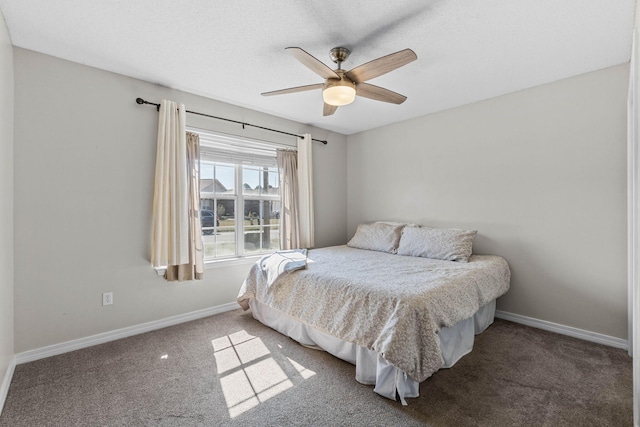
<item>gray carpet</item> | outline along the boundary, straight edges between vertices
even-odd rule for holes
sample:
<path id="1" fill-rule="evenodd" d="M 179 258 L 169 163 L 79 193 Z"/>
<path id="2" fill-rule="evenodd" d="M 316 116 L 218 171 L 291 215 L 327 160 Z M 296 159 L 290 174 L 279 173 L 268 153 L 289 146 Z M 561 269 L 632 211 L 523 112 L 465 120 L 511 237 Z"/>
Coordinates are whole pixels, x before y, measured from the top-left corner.
<path id="1" fill-rule="evenodd" d="M 0 422 L 2 426 L 396 426 L 632 426 L 632 362 L 626 351 L 595 344 L 500 320 L 476 338 L 474 351 L 460 360 L 452 369 L 441 370 L 420 385 L 420 397 L 408 400 L 408 408 L 375 394 L 372 387 L 355 382 L 355 367 L 323 352 L 304 347 L 255 321 L 250 314 L 237 310 L 160 330 L 17 366 Z"/>

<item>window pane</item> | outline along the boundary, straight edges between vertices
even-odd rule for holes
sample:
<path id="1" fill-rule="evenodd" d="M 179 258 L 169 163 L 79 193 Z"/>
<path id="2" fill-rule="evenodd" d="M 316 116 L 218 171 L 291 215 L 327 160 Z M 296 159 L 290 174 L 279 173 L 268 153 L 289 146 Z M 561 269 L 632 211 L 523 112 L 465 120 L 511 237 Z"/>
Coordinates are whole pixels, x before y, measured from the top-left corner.
<path id="1" fill-rule="evenodd" d="M 203 239 L 205 254 L 205 258 L 216 257 L 232 256 L 236 254 L 236 239 L 235 200 L 231 199 L 208 199 L 215 204 L 214 216 L 206 216 L 212 211 L 204 211 L 201 217 L 203 233 Z"/>
<path id="2" fill-rule="evenodd" d="M 265 229 L 265 233 L 263 241 L 263 250 L 274 251 L 280 249 L 279 236 L 279 207 L 280 203 L 276 201 L 263 201 L 263 219 L 262 223 Z"/>
<path id="3" fill-rule="evenodd" d="M 255 195 L 260 194 L 261 184 L 261 175 L 259 170 L 255 168 L 245 166 L 243 169 L 243 193 L 246 195 Z"/>
<path id="4" fill-rule="evenodd" d="M 273 168 L 263 167 L 243 166 L 243 191 L 245 195 L 278 195 L 279 177 L 278 169 L 274 167 Z"/>
<path id="5" fill-rule="evenodd" d="M 269 168 L 268 175 L 268 179 L 267 194 L 272 195 L 279 195 L 279 174 L 277 168 Z"/>
<path id="6" fill-rule="evenodd" d="M 276 251 L 281 249 L 279 237 L 279 222 L 276 220 L 271 222 L 273 224 L 270 228 L 270 238 L 271 238 L 269 250 Z"/>
<path id="7" fill-rule="evenodd" d="M 202 234 L 205 235 L 213 234 L 215 232 L 214 227 L 216 226 L 215 217 L 215 208 L 216 200 L 209 198 L 201 198 L 200 202 L 201 206 L 200 217 L 202 230 Z"/>
<path id="8" fill-rule="evenodd" d="M 201 161 L 200 166 L 200 189 L 201 193 L 213 193 L 214 173 L 214 168 L 213 163 Z"/>
<path id="9" fill-rule="evenodd" d="M 273 216 L 273 214 L 272 201 L 266 200 L 265 201 L 261 201 L 260 210 L 260 218 L 264 220 L 262 225 L 270 225 L 270 220 Z"/>
<path id="10" fill-rule="evenodd" d="M 244 245 L 245 253 L 248 254 L 266 251 L 274 251 L 280 249 L 279 236 L 279 225 L 271 226 L 267 225 L 263 226 L 254 225 L 256 226 L 249 226 L 245 227 L 244 236 Z"/>
<path id="11" fill-rule="evenodd" d="M 244 199 L 244 216 L 247 221 L 259 218 L 260 214 L 260 200 L 252 200 Z M 252 221 L 250 225 L 254 225 Z M 250 223 L 245 222 L 246 225 Z"/>
<path id="12" fill-rule="evenodd" d="M 276 203 L 271 201 L 255 200 L 245 200 L 245 206 L 248 213 L 245 217 L 244 226 L 244 245 L 245 253 L 254 253 L 264 251 L 273 251 L 280 249 L 279 238 L 279 219 L 275 217 L 273 208 Z"/>
<path id="13" fill-rule="evenodd" d="M 271 219 L 279 220 L 280 216 L 280 202 L 279 200 L 277 201 L 271 201 L 271 216 L 270 214 Z M 280 223 L 277 221 L 272 221 L 275 223 Z"/>
<path id="14" fill-rule="evenodd" d="M 233 194 L 235 185 L 235 166 L 217 163 L 215 165 L 215 179 L 213 185 L 213 192 L 218 193 L 222 193 Z M 206 192 L 206 191 L 201 189 L 201 192 Z"/>
<path id="15" fill-rule="evenodd" d="M 213 163 L 204 161 L 200 161 L 200 178 L 203 179 L 213 180 Z M 202 190 L 202 185 L 201 187 L 201 192 Z"/>

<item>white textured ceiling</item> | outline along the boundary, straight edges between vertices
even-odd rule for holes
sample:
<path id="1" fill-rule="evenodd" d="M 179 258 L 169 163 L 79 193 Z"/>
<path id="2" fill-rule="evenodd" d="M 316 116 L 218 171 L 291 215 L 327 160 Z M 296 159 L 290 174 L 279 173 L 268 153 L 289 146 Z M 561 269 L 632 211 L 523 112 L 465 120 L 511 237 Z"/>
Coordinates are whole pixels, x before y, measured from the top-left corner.
<path id="1" fill-rule="evenodd" d="M 0 0 L 0 9 L 5 16 L 13 45 L 320 127 L 346 135 L 630 61 L 635 0 L 350 0 L 301 1 L 297 0 L 180 1 L 172 0 Z M 369 82 L 408 96 L 404 104 L 396 105 L 360 98 L 329 117 L 323 117 L 321 90 L 262 98 L 261 92 L 322 82 L 321 78 L 295 60 L 284 49 L 291 46 L 300 47 L 335 69 L 328 55 L 330 48 L 343 45 L 353 52 L 342 68 L 347 69 L 405 48 L 415 50 L 418 60 Z"/>

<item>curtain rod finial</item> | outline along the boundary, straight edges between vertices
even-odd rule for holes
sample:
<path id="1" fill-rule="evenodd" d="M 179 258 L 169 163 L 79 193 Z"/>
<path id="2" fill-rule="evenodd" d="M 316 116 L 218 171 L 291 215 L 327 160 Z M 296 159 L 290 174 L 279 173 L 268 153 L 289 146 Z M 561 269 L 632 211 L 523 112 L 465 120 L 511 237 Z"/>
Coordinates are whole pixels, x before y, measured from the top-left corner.
<path id="1" fill-rule="evenodd" d="M 139 97 L 137 98 L 136 99 L 136 103 L 139 104 L 144 104 L 145 101 L 141 98 Z"/>

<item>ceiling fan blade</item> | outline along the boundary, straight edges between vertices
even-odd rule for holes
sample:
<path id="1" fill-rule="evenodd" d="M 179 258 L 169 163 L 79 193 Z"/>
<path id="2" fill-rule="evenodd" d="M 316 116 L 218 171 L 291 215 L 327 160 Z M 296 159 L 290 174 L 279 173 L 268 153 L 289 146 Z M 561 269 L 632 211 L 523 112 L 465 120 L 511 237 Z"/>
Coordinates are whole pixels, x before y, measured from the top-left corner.
<path id="1" fill-rule="evenodd" d="M 333 114 L 334 114 L 338 107 L 339 106 L 335 106 L 324 103 L 323 114 L 323 116 L 329 116 Z"/>
<path id="2" fill-rule="evenodd" d="M 298 47 L 289 47 L 284 50 L 286 50 L 299 61 L 304 65 L 325 79 L 340 79 L 340 76 L 325 64 L 313 56 L 302 49 Z"/>
<path id="3" fill-rule="evenodd" d="M 384 56 L 361 65 L 347 72 L 346 76 L 356 83 L 360 83 L 369 80 L 387 73 L 407 64 L 417 59 L 417 55 L 410 49 L 405 49 L 400 51 Z"/>
<path id="4" fill-rule="evenodd" d="M 262 96 L 268 96 L 285 94 L 312 90 L 316 89 L 320 89 L 324 86 L 321 82 L 320 84 L 315 84 L 295 87 L 267 92 L 261 93 Z"/>
<path id="5" fill-rule="evenodd" d="M 356 87 L 356 95 L 371 99 L 390 103 L 399 104 L 403 103 L 407 98 L 407 97 L 387 89 L 370 84 L 366 83 L 359 83 Z"/>

